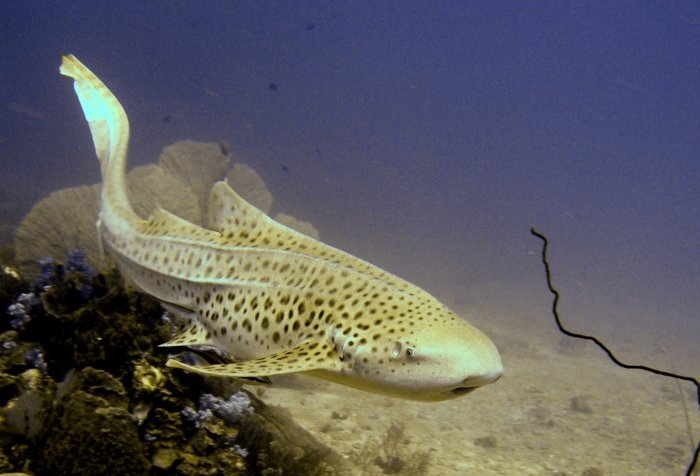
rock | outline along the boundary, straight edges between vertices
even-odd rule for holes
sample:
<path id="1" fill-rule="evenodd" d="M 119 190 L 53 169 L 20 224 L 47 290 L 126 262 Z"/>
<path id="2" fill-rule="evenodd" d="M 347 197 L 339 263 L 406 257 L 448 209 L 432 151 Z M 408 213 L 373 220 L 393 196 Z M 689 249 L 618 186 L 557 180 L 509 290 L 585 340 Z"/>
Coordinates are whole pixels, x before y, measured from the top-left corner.
<path id="1" fill-rule="evenodd" d="M 161 448 L 155 452 L 152 458 L 152 465 L 157 468 L 165 470 L 170 468 L 179 457 L 178 452 L 171 448 Z"/>
<path id="2" fill-rule="evenodd" d="M 242 422 L 237 439 L 238 444 L 249 452 L 248 460 L 257 474 L 302 474 L 311 476 L 320 475 L 348 475 L 359 474 L 358 469 L 333 450 L 320 442 L 308 432 L 294 423 L 288 411 L 279 407 L 267 406 L 250 395 L 257 410 Z"/>
<path id="3" fill-rule="evenodd" d="M 5 374 L 0 374 L 0 386 L 4 395 L 15 395 L 5 403 L 0 412 L 0 418 L 2 431 L 11 433 L 33 441 L 42 429 L 50 409 L 53 398 L 55 387 L 52 380 L 44 375 L 37 369 L 28 369 L 16 377 Z"/>

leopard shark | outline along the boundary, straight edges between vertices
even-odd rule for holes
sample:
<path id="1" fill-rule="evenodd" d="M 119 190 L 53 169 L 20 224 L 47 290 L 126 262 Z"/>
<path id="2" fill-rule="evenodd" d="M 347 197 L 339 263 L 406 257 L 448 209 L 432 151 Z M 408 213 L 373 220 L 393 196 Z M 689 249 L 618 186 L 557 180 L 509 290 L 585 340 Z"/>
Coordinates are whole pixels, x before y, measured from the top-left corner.
<path id="1" fill-rule="evenodd" d="M 128 118 L 119 101 L 97 76 L 72 55 L 63 56 L 60 73 L 73 79 L 74 88 L 87 121 L 101 167 L 102 183 L 98 228 L 101 248 L 111 256 L 126 281 L 160 301 L 166 311 L 184 321 L 183 331 L 161 346 L 212 346 L 227 358 L 222 363 L 196 362 L 169 358 L 167 366 L 203 375 L 245 379 L 263 379 L 284 374 L 299 373 L 382 395 L 420 401 L 440 401 L 464 395 L 501 377 L 504 368 L 496 345 L 479 329 L 465 321 L 424 290 L 361 259 L 298 232 L 274 220 L 241 198 L 224 180 L 214 184 L 210 192 L 207 226 L 193 224 L 159 207 L 145 220 L 136 213 L 129 202 L 125 172 L 130 130 Z"/>

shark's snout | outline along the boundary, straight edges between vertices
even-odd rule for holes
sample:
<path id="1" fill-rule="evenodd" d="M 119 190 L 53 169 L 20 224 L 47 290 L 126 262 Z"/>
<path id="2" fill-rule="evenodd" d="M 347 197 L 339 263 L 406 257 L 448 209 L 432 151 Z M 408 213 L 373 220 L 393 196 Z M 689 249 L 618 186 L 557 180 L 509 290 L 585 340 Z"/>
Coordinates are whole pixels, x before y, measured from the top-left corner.
<path id="1" fill-rule="evenodd" d="M 491 372 L 469 377 L 464 380 L 459 387 L 452 389 L 451 393 L 456 396 L 460 396 L 468 394 L 480 387 L 487 385 L 496 381 L 502 376 L 503 371 L 502 366 L 500 369 L 496 369 Z"/>
<path id="2" fill-rule="evenodd" d="M 469 387 L 478 387 L 486 385 L 492 383 L 496 381 L 501 377 L 503 372 L 502 368 L 491 372 L 468 378 L 464 382 L 464 386 Z"/>

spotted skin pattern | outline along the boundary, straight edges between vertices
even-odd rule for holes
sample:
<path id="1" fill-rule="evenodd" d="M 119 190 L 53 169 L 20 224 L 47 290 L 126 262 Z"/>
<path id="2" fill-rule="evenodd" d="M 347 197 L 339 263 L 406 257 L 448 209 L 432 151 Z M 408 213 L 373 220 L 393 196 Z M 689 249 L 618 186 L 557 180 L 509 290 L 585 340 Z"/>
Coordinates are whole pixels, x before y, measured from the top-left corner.
<path id="1" fill-rule="evenodd" d="M 128 119 L 121 105 L 103 83 L 73 56 L 64 56 L 60 73 L 71 77 L 92 134 L 104 177 L 98 226 L 104 249 L 113 257 L 123 275 L 138 288 L 162 301 L 164 308 L 187 323 L 183 332 L 162 346 L 216 346 L 231 358 L 230 364 L 194 365 L 171 359 L 167 365 L 202 374 L 235 378 L 265 377 L 299 372 L 369 391 L 408 399 L 432 401 L 456 397 L 498 379 L 502 373 L 501 357 L 490 339 L 423 290 L 371 264 L 279 224 L 241 198 L 224 181 L 215 183 L 210 194 L 207 227 L 199 227 L 158 207 L 146 221 L 135 213 L 128 200 L 124 178 L 129 135 Z"/>

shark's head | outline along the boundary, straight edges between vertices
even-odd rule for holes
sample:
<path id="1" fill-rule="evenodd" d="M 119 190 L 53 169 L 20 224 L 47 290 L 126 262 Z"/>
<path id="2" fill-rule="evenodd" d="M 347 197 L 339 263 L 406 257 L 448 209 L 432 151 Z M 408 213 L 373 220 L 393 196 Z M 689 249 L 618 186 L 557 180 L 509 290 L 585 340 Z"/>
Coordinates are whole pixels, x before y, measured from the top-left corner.
<path id="1" fill-rule="evenodd" d="M 329 379 L 368 391 L 406 399 L 425 401 L 441 401 L 465 395 L 480 387 L 499 380 L 504 370 L 499 353 L 495 345 L 483 332 L 460 318 L 443 306 L 440 312 L 433 312 L 417 326 L 405 326 L 403 319 L 396 320 L 391 324 L 375 331 L 369 339 L 353 340 L 350 333 L 337 333 L 332 337 L 345 365 L 342 374 Z"/>

